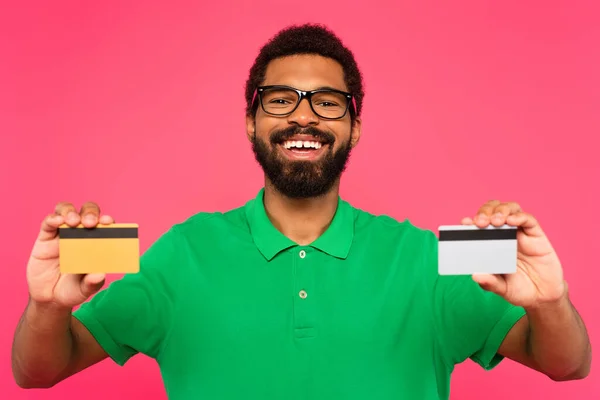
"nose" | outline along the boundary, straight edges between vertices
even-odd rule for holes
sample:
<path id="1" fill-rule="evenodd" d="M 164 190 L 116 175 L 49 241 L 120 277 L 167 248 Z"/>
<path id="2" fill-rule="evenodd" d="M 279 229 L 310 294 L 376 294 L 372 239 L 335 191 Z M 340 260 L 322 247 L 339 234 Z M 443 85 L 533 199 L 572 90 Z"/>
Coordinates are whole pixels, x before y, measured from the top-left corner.
<path id="1" fill-rule="evenodd" d="M 303 99 L 295 110 L 288 117 L 288 123 L 297 125 L 305 127 L 305 126 L 314 125 L 318 124 L 319 120 L 318 116 L 312 110 L 308 99 Z"/>

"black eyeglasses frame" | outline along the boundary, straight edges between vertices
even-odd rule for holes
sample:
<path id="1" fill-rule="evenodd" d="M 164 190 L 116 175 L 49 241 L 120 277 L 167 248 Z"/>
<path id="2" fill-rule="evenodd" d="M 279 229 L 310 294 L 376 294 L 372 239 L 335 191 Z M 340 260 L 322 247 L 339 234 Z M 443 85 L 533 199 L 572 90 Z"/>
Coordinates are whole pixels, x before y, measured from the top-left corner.
<path id="1" fill-rule="evenodd" d="M 350 108 L 351 104 L 355 113 L 356 113 L 356 102 L 354 97 L 351 93 L 332 88 L 324 88 L 308 91 L 304 91 L 290 86 L 282 85 L 268 85 L 266 86 L 259 86 L 255 91 L 252 101 L 253 108 L 256 100 L 258 98 L 261 108 L 266 114 L 281 117 L 287 116 L 293 113 L 299 106 L 303 99 L 307 98 L 312 111 L 320 118 L 330 120 L 338 120 L 344 118 Z M 265 110 L 262 100 L 262 93 L 265 91 L 272 89 L 285 89 L 295 91 L 298 95 L 298 100 L 293 109 L 285 113 L 281 114 L 272 113 Z M 314 108 L 311 99 L 314 94 L 321 93 L 324 92 L 332 92 L 340 94 L 347 98 L 346 108 L 340 117 L 333 118 L 320 115 Z"/>

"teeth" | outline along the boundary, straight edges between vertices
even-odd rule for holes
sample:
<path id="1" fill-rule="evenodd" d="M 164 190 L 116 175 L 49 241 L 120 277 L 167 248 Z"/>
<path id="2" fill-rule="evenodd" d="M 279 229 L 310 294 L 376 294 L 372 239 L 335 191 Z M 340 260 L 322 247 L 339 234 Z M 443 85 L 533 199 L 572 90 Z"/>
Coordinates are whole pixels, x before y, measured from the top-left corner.
<path id="1" fill-rule="evenodd" d="M 283 144 L 286 149 L 295 148 L 312 148 L 317 149 L 321 148 L 322 144 L 320 142 L 314 141 L 288 141 L 290 140 L 286 141 Z"/>

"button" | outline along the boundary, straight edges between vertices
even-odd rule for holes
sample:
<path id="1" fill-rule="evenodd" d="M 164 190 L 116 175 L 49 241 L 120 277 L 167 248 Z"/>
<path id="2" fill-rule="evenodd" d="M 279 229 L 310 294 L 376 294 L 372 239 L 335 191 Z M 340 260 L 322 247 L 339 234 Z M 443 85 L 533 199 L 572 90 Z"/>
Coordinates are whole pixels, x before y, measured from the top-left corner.
<path id="1" fill-rule="evenodd" d="M 307 296 L 307 292 L 305 290 L 301 290 L 299 293 L 300 298 L 305 299 Z"/>
<path id="2" fill-rule="evenodd" d="M 303 250 L 302 249 L 299 253 L 300 258 L 304 259 L 306 255 L 306 252 Z"/>

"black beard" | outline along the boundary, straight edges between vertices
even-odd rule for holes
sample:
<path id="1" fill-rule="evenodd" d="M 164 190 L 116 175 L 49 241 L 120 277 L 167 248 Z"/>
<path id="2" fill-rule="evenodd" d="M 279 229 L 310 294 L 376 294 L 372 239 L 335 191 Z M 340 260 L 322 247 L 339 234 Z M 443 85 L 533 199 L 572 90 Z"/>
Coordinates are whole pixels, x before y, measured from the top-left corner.
<path id="1" fill-rule="evenodd" d="M 331 134 L 319 130 L 313 127 L 302 129 L 295 126 L 273 133 L 270 139 L 270 146 L 255 134 L 252 143 L 252 148 L 257 161 L 272 184 L 281 194 L 294 199 L 302 199 L 322 196 L 330 190 L 344 171 L 350 156 L 351 150 L 350 140 L 342 144 L 337 151 L 333 151 L 335 139 Z M 278 145 L 297 134 L 307 134 L 319 139 L 324 144 L 330 144 L 327 153 L 318 161 L 291 161 L 283 158 L 279 153 Z"/>

